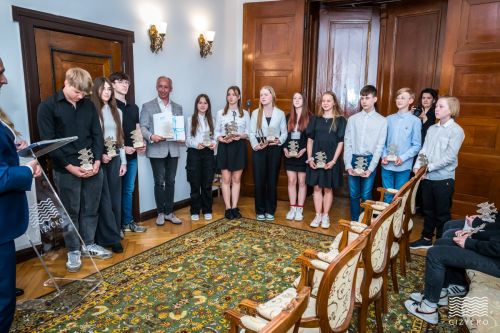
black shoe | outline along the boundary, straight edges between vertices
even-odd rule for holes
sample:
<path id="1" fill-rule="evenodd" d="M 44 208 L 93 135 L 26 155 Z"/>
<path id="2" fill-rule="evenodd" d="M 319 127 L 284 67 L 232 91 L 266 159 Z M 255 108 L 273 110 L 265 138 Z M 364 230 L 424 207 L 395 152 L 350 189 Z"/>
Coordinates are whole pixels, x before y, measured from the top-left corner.
<path id="1" fill-rule="evenodd" d="M 120 244 L 122 243 L 115 243 L 117 244 L 113 244 L 111 247 L 112 252 L 117 253 L 123 253 L 124 250 L 122 245 Z"/>
<path id="2" fill-rule="evenodd" d="M 22 296 L 24 294 L 24 290 L 20 288 L 15 288 L 15 293 L 16 297 Z"/>
<path id="3" fill-rule="evenodd" d="M 433 246 L 433 244 L 431 240 L 428 240 L 424 238 L 420 238 L 419 240 L 413 242 L 409 244 L 410 249 L 427 249 Z"/>
<path id="4" fill-rule="evenodd" d="M 242 216 L 240 212 L 239 208 L 232 208 L 231 211 L 232 209 L 232 214 L 234 218 L 241 218 Z"/>
<path id="5" fill-rule="evenodd" d="M 226 209 L 225 212 L 225 218 L 230 219 L 230 220 L 234 218 L 233 214 L 233 210 L 231 209 Z"/>

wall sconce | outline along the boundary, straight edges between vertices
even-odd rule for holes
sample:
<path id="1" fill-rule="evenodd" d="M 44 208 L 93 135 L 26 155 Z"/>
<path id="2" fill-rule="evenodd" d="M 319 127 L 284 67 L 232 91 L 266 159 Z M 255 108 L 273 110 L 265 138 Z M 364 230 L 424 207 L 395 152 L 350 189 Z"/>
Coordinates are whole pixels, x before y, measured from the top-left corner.
<path id="1" fill-rule="evenodd" d="M 202 58 L 206 58 L 208 54 L 209 55 L 212 55 L 212 50 L 215 33 L 215 31 L 206 31 L 205 34 L 201 33 L 198 38 L 198 41 L 200 49 L 200 55 Z"/>
<path id="2" fill-rule="evenodd" d="M 156 25 L 152 24 L 149 29 L 148 32 L 150 39 L 150 48 L 153 53 L 158 53 L 161 49 L 162 51 L 163 41 L 164 43 L 167 28 L 167 24 L 166 22 L 162 22 L 158 24 L 158 28 Z"/>

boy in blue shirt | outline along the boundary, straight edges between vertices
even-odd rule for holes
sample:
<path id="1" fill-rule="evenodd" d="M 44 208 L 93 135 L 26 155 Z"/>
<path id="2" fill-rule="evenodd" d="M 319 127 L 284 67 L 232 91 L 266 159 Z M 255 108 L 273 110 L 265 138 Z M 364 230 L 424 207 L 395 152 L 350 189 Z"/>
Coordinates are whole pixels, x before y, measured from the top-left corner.
<path id="1" fill-rule="evenodd" d="M 398 108 L 398 112 L 387 117 L 387 137 L 382 156 L 382 171 L 381 169 L 382 184 L 384 188 L 390 188 L 398 190 L 409 180 L 413 162 L 413 158 L 417 155 L 421 147 L 421 121 L 409 111 L 410 105 L 414 102 L 415 94 L 410 88 L 402 88 L 397 91 L 396 104 Z M 383 200 L 388 203 L 392 201 L 393 195 L 386 192 Z"/>

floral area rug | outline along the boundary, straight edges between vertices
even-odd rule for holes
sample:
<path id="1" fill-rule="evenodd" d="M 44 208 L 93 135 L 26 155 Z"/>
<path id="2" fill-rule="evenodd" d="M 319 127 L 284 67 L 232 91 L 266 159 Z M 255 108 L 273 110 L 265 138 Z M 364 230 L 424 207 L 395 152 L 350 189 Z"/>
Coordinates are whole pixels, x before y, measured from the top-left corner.
<path id="1" fill-rule="evenodd" d="M 171 333 L 186 332 L 228 332 L 228 323 L 222 315 L 226 309 L 235 307 L 244 297 L 263 302 L 275 296 L 290 286 L 300 272 L 299 266 L 293 260 L 307 248 L 325 250 L 333 239 L 329 236 L 270 223 L 256 221 L 244 218 L 239 220 L 220 220 L 172 240 L 102 271 L 104 282 L 73 311 L 65 315 L 17 311 L 11 332 L 166 332 Z M 446 311 L 442 309 L 441 324 L 433 326 L 406 314 L 403 304 L 410 292 L 423 289 L 424 258 L 413 255 L 413 262 L 409 264 L 407 278 L 399 278 L 400 292 L 397 296 L 391 292 L 389 302 L 389 313 L 384 316 L 384 332 L 458 332 L 457 328 L 450 325 L 446 319 Z M 370 307 L 368 326 L 369 332 L 375 332 L 374 307 Z M 355 314 L 349 332 L 357 332 L 357 320 Z M 68 293 L 78 293 L 78 283 L 63 287 L 73 289 Z"/>

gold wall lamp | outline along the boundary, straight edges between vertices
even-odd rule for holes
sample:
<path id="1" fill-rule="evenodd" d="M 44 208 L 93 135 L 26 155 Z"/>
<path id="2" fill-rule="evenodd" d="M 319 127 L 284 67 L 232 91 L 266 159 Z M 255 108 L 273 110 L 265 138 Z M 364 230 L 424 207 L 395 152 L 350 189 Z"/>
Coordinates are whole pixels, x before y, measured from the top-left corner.
<path id="1" fill-rule="evenodd" d="M 205 59 L 208 55 L 212 55 L 212 50 L 215 33 L 215 31 L 207 31 L 203 34 L 202 32 L 199 36 L 198 41 L 200 49 L 200 56 Z"/>
<path id="2" fill-rule="evenodd" d="M 159 24 L 158 22 L 158 27 L 154 24 L 151 25 L 148 31 L 148 32 L 150 39 L 150 48 L 153 53 L 157 53 L 162 49 L 165 38 L 167 27 L 167 23 L 165 22 L 160 22 Z"/>

